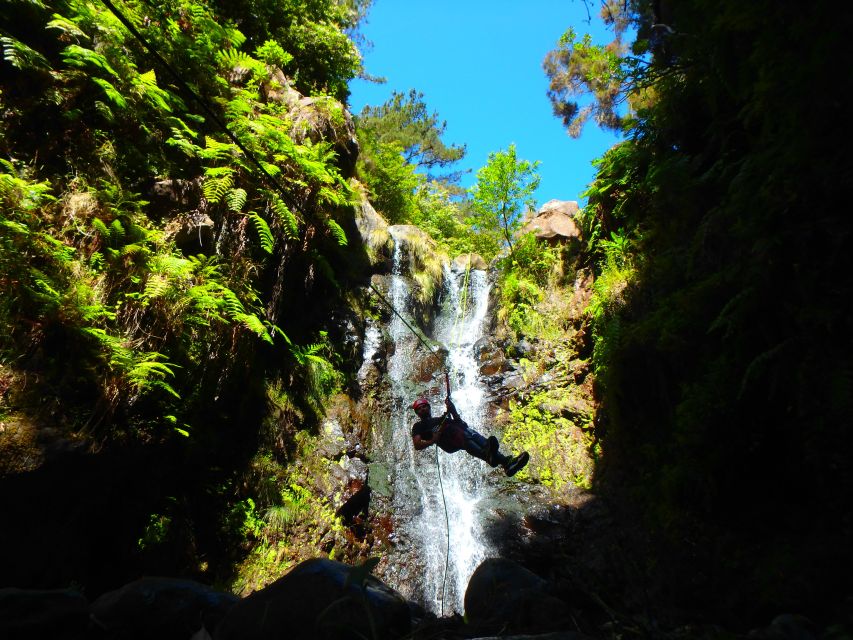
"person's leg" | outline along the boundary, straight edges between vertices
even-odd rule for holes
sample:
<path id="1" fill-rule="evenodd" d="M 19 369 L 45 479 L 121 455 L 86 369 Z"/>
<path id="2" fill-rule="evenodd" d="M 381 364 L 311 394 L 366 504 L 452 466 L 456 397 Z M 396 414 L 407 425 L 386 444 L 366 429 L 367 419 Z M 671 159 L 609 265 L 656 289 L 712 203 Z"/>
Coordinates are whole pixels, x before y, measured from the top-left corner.
<path id="1" fill-rule="evenodd" d="M 469 454 L 486 462 L 493 467 L 500 465 L 505 467 L 508 458 L 499 452 L 497 439 L 492 436 L 488 439 L 483 436 L 466 425 L 464 430 L 465 436 L 465 449 Z"/>

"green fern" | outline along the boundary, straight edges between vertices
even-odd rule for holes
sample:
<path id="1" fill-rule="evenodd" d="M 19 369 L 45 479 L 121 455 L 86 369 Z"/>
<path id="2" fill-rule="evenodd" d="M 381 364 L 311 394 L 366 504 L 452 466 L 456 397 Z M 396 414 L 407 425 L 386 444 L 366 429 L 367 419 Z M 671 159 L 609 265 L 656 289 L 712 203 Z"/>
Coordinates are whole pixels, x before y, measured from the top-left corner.
<path id="1" fill-rule="evenodd" d="M 237 319 L 245 325 L 249 329 L 265 341 L 271 344 L 274 343 L 264 324 L 256 315 L 243 313 Z"/>
<path id="2" fill-rule="evenodd" d="M 279 43 L 273 40 L 267 40 L 264 44 L 258 47 L 255 51 L 256 57 L 268 64 L 283 69 L 293 60 L 293 56 L 284 50 Z"/>
<path id="3" fill-rule="evenodd" d="M 119 78 L 119 75 L 108 62 L 105 56 L 93 50 L 82 47 L 78 45 L 72 44 L 65 48 L 62 53 L 64 62 L 70 66 L 82 69 L 91 66 L 106 72 L 115 78 Z"/>
<path id="4" fill-rule="evenodd" d="M 232 48 L 233 49 L 221 50 L 216 54 L 217 63 L 222 67 L 229 70 L 237 68 L 242 68 L 253 73 L 259 71 L 263 71 L 263 64 L 245 52 Z"/>
<path id="5" fill-rule="evenodd" d="M 46 29 L 56 29 L 62 33 L 61 37 L 70 40 L 78 40 L 89 39 L 89 36 L 74 22 L 58 14 L 54 14 L 53 19 L 46 24 Z"/>
<path id="6" fill-rule="evenodd" d="M 207 160 L 224 161 L 233 159 L 238 154 L 239 150 L 233 143 L 227 142 L 220 142 L 210 137 L 205 137 L 205 147 L 201 149 L 199 154 L 201 158 Z"/>
<path id="7" fill-rule="evenodd" d="M 102 88 L 109 99 L 114 105 L 122 109 L 126 109 L 128 105 L 126 100 L 116 88 L 108 81 L 101 78 L 92 77 L 92 80 Z"/>
<path id="8" fill-rule="evenodd" d="M 245 309 L 242 303 L 234 292 L 227 288 L 223 288 L 220 293 L 222 297 L 224 310 L 232 320 L 236 320 L 240 316 L 245 315 Z"/>
<path id="9" fill-rule="evenodd" d="M 347 246 L 347 239 L 346 234 L 344 230 L 335 220 L 331 218 L 326 218 L 326 224 L 330 231 L 337 241 L 340 246 Z"/>
<path id="10" fill-rule="evenodd" d="M 233 182 L 233 170 L 219 178 L 207 177 L 203 185 L 203 193 L 206 200 L 212 204 L 218 203 L 224 196 L 232 186 Z"/>
<path id="11" fill-rule="evenodd" d="M 255 212 L 250 212 L 248 215 L 259 237 L 261 247 L 266 253 L 271 254 L 274 248 L 274 238 L 271 230 L 267 222 Z"/>
<path id="12" fill-rule="evenodd" d="M 146 101 L 154 107 L 162 112 L 168 113 L 172 111 L 167 101 L 170 97 L 168 92 L 160 88 L 157 84 L 156 74 L 153 69 L 149 71 L 138 75 L 133 80 L 134 88 L 141 96 Z"/>
<path id="13" fill-rule="evenodd" d="M 47 59 L 41 54 L 13 37 L 8 36 L 0 37 L 0 44 L 3 50 L 3 59 L 15 67 L 21 70 L 48 70 L 51 68 Z"/>
<path id="14" fill-rule="evenodd" d="M 143 304 L 147 304 L 147 302 L 156 298 L 162 297 L 166 295 L 170 288 L 170 284 L 168 278 L 160 274 L 151 274 L 146 283 L 143 293 Z"/>
<path id="15" fill-rule="evenodd" d="M 124 227 L 119 219 L 115 219 L 111 224 L 109 228 L 109 236 L 111 243 L 115 246 L 120 245 L 125 238 L 126 232 Z"/>
<path id="16" fill-rule="evenodd" d="M 299 222 L 295 215 L 275 192 L 270 191 L 266 191 L 265 194 L 269 199 L 269 206 L 282 226 L 284 230 L 285 237 L 290 240 L 296 240 L 299 236 Z"/>
<path id="17" fill-rule="evenodd" d="M 245 204 L 247 199 L 247 192 L 241 188 L 237 188 L 235 189 L 231 189 L 226 196 L 226 204 L 229 210 L 235 212 L 240 212 Z"/>

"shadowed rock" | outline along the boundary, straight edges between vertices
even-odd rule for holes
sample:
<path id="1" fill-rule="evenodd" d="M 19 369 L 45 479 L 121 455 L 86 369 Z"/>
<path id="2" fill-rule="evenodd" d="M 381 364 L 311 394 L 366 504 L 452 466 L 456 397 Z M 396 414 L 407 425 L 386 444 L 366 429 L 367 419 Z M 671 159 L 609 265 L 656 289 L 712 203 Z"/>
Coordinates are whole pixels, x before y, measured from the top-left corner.
<path id="1" fill-rule="evenodd" d="M 82 638 L 87 628 L 89 610 L 87 601 L 83 595 L 73 590 L 28 590 L 13 588 L 2 588 L 0 592 L 0 636 L 5 640 L 20 640 L 34 638 L 50 638 L 59 640 L 78 638 Z"/>
<path id="2" fill-rule="evenodd" d="M 93 603 L 91 609 L 93 622 L 110 636 L 129 640 L 150 638 L 183 640 L 202 628 L 213 629 L 230 609 L 240 600 L 234 595 L 217 591 L 205 585 L 189 580 L 159 577 L 146 577 L 130 583 L 116 590 L 104 594 Z"/>
<path id="3" fill-rule="evenodd" d="M 317 558 L 301 563 L 289 573 L 265 588 L 250 595 L 232 609 L 216 631 L 214 640 L 269 640 L 281 638 L 296 640 L 374 638 L 378 640 L 397 638 L 409 632 L 410 624 L 409 604 L 401 595 L 372 576 L 362 574 L 367 570 L 322 558 Z M 364 579 L 364 590 L 358 583 L 360 579 Z"/>
<path id="4" fill-rule="evenodd" d="M 565 628 L 568 622 L 568 608 L 565 603 L 550 594 L 548 582 L 512 561 L 500 558 L 490 558 L 480 564 L 470 578 L 464 599 L 466 617 L 471 624 L 517 632 L 521 631 L 532 632 Z"/>

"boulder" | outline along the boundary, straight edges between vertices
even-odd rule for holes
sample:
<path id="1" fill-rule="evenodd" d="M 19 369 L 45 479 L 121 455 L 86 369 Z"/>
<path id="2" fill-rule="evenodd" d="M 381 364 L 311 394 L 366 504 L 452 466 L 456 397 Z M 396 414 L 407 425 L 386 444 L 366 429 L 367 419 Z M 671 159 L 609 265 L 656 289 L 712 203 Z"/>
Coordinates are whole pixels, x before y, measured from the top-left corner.
<path id="1" fill-rule="evenodd" d="M 374 208 L 368 200 L 366 195 L 362 195 L 361 205 L 356 208 L 355 222 L 363 244 L 366 248 L 371 265 L 375 269 L 379 269 L 387 273 L 391 271 L 394 243 L 388 230 L 389 226 L 385 220 Z"/>
<path id="2" fill-rule="evenodd" d="M 320 455 L 331 460 L 340 460 L 348 450 L 348 444 L 342 426 L 339 420 L 335 418 L 327 418 L 321 426 L 322 436 L 319 441 L 317 452 Z"/>
<path id="3" fill-rule="evenodd" d="M 491 341 L 484 343 L 481 338 L 474 346 L 479 365 L 479 371 L 482 376 L 490 376 L 510 370 L 511 366 L 504 354 L 503 350 L 495 341 Z"/>
<path id="4" fill-rule="evenodd" d="M 372 576 L 366 574 L 366 567 L 355 567 L 323 558 L 316 558 L 301 563 L 287 574 L 267 587 L 248 596 L 232 609 L 216 630 L 214 640 L 268 640 L 286 637 L 290 640 L 330 640 L 364 638 L 383 640 L 398 638 L 408 633 L 410 626 L 409 604 L 401 595 Z M 363 588 L 358 583 L 363 579 Z"/>
<path id="5" fill-rule="evenodd" d="M 200 253 L 209 254 L 214 253 L 214 235 L 215 223 L 209 216 L 198 211 L 194 211 L 180 215 L 168 223 L 165 229 L 165 235 L 167 239 L 174 239 L 175 244 L 187 255 L 195 255 Z"/>
<path id="6" fill-rule="evenodd" d="M 0 592 L 0 637 L 6 640 L 21 640 L 35 638 L 50 638 L 58 640 L 82 638 L 87 631 L 89 614 L 89 604 L 83 595 L 71 589 L 53 590 L 29 590 L 13 588 L 2 588 Z"/>
<path id="7" fill-rule="evenodd" d="M 368 465 L 358 458 L 351 458 L 344 456 L 337 465 L 332 465 L 332 475 L 338 485 L 332 499 L 332 505 L 336 510 L 336 514 L 347 520 L 364 510 L 367 506 L 369 498 L 368 471 Z"/>
<path id="8" fill-rule="evenodd" d="M 569 621 L 568 608 L 565 603 L 549 593 L 549 585 L 546 581 L 513 561 L 500 558 L 491 558 L 481 563 L 471 576 L 464 597 L 465 614 L 471 624 L 503 629 L 512 632 L 537 632 L 564 628 Z"/>
<path id="9" fill-rule="evenodd" d="M 534 217 L 526 222 L 519 233 L 533 232 L 538 239 L 544 239 L 554 242 L 561 242 L 576 241 L 581 239 L 581 231 L 573 219 L 579 209 L 577 201 L 567 201 L 551 200 L 543 205 Z"/>
<path id="10" fill-rule="evenodd" d="M 465 254 L 462 254 L 453 259 L 453 267 L 460 270 L 472 269 L 479 270 L 486 270 L 488 265 L 483 257 L 475 253 L 469 253 Z"/>
<path id="11" fill-rule="evenodd" d="M 216 591 L 210 587 L 190 580 L 160 577 L 145 577 L 102 595 L 92 604 L 91 613 L 93 622 L 110 636 L 125 640 L 157 638 L 161 640 L 185 640 L 202 628 L 212 630 L 239 600 L 235 595 Z"/>

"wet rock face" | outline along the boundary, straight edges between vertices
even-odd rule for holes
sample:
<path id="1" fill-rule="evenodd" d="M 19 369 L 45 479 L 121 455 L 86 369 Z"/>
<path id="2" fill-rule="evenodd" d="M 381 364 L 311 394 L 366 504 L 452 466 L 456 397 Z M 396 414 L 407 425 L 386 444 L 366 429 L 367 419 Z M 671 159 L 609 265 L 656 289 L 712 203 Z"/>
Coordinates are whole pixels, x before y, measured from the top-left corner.
<path id="1" fill-rule="evenodd" d="M 505 356 L 502 346 L 492 336 L 485 336 L 477 341 L 474 346 L 474 352 L 479 364 L 479 373 L 483 376 L 491 376 L 508 371 L 513 368 Z"/>

